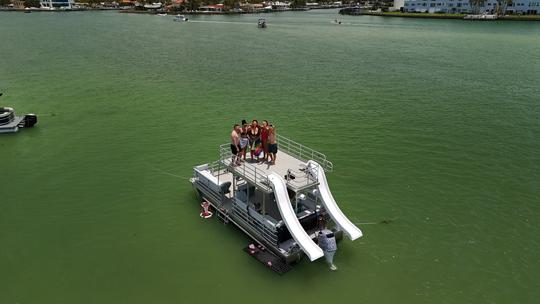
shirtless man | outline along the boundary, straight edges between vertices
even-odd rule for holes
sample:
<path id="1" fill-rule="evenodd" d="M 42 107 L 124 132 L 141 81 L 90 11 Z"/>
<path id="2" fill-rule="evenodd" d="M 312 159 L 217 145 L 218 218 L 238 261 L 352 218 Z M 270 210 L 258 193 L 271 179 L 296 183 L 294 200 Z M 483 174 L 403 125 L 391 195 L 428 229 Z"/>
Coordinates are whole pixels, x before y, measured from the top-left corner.
<path id="1" fill-rule="evenodd" d="M 277 143 L 275 127 L 274 125 L 270 125 L 268 129 L 268 152 L 271 160 L 270 165 L 274 165 L 276 160 L 276 155 L 278 150 Z"/>
<path id="2" fill-rule="evenodd" d="M 239 135 L 241 132 L 240 126 L 237 124 L 235 124 L 231 133 L 231 142 L 230 146 L 232 154 L 231 165 L 239 165 L 240 159 L 240 140 Z"/>

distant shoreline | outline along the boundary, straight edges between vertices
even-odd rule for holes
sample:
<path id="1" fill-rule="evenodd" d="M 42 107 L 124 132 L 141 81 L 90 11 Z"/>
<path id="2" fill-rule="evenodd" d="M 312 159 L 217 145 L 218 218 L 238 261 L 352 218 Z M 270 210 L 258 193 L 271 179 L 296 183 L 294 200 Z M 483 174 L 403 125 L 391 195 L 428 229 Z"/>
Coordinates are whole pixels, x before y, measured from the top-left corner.
<path id="1" fill-rule="evenodd" d="M 391 12 L 349 12 L 342 10 L 339 14 L 346 15 L 360 16 L 363 15 L 385 17 L 417 18 L 422 19 L 449 19 L 462 20 L 468 14 L 451 14 L 429 13 L 413 13 Z M 493 22 L 496 21 L 540 21 L 540 15 L 508 15 L 504 16 L 500 16 L 495 20 L 484 20 Z M 483 20 L 474 20 L 477 21 L 485 21 Z"/>
<path id="2" fill-rule="evenodd" d="M 31 13 L 38 12 L 67 12 L 88 11 L 110 11 L 119 10 L 121 9 L 111 8 L 77 8 L 61 10 L 38 9 L 38 8 L 31 9 L 21 8 L 0 8 L 0 12 L 33 12 Z"/>
<path id="3" fill-rule="evenodd" d="M 179 11 L 165 11 L 150 9 L 146 10 L 131 8 L 119 8 L 97 7 L 84 7 L 68 9 L 57 9 L 53 10 L 36 8 L 0 8 L 0 12 L 63 12 L 86 11 L 117 11 L 120 13 L 147 14 L 153 15 L 157 14 L 178 15 L 176 14 L 191 15 L 228 15 L 251 14 L 261 14 L 292 11 L 305 11 L 327 9 L 342 9 L 346 7 L 345 5 L 322 5 L 318 6 L 293 8 L 284 10 L 278 9 L 268 9 L 253 11 Z"/>

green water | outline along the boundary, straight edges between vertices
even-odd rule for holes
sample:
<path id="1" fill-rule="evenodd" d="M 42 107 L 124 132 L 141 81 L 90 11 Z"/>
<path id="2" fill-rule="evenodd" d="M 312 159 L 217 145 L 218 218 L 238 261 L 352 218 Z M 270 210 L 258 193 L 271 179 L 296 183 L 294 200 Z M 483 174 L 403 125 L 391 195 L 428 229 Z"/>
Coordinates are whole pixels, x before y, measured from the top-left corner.
<path id="1" fill-rule="evenodd" d="M 370 17 L 339 17 L 334 10 L 265 15 L 270 26 L 265 30 L 256 29 L 256 15 L 193 17 L 189 23 L 172 23 L 172 18 L 112 13 L 0 13 L 0 89 L 5 95 L 0 101 L 22 113 L 35 112 L 40 116 L 37 128 L 0 136 L 0 303 L 359 303 L 537 303 L 540 296 L 540 137 L 540 23 L 516 22 L 486 23 Z M 283 278 L 270 272 L 240 250 L 250 241 L 234 227 L 198 218 L 199 207 L 190 184 L 183 177 L 189 177 L 194 165 L 215 160 L 233 122 L 254 117 L 274 121 L 280 133 L 326 153 L 336 169 L 328 178 L 335 197 L 349 218 L 360 226 L 366 236 L 355 242 L 343 241 L 335 258 L 340 271 L 330 273 L 322 261 L 301 263 Z M 392 218 L 391 224 L 368 224 Z M 345 23 L 340 26 L 331 23 L 337 17 Z"/>

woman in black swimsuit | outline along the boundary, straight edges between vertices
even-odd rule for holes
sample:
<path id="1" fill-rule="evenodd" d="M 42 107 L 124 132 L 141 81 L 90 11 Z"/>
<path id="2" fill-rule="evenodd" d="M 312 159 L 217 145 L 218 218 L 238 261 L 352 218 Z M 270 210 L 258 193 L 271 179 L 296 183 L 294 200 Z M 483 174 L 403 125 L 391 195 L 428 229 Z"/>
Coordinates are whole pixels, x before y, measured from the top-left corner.
<path id="1" fill-rule="evenodd" d="M 248 133 L 249 137 L 250 151 L 250 155 L 252 161 L 253 157 L 258 146 L 260 146 L 261 142 L 260 140 L 261 130 L 256 119 L 255 118 L 252 122 L 251 127 Z"/>

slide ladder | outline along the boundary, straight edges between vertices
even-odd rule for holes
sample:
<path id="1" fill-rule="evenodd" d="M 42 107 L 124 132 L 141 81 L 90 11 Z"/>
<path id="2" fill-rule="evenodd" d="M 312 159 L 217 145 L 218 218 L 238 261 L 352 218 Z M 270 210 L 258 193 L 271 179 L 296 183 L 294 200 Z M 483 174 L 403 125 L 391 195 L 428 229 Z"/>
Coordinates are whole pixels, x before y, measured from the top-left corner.
<path id="1" fill-rule="evenodd" d="M 316 244 L 312 240 L 301 225 L 295 213 L 289 198 L 286 184 L 284 179 L 276 173 L 270 173 L 267 177 L 270 182 L 273 189 L 278 208 L 284 222 L 290 233 L 296 242 L 309 258 L 312 261 L 316 260 L 324 255 L 322 249 Z"/>
<path id="2" fill-rule="evenodd" d="M 307 166 L 311 173 L 317 177 L 319 184 L 318 189 L 319 193 L 322 203 L 332 219 L 343 231 L 351 240 L 354 240 L 361 237 L 362 233 L 360 229 L 353 224 L 343 213 L 338 206 L 330 191 L 325 174 L 324 169 L 316 162 L 312 160 L 307 162 Z"/>

